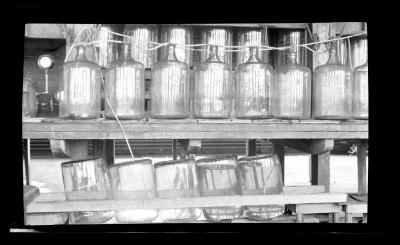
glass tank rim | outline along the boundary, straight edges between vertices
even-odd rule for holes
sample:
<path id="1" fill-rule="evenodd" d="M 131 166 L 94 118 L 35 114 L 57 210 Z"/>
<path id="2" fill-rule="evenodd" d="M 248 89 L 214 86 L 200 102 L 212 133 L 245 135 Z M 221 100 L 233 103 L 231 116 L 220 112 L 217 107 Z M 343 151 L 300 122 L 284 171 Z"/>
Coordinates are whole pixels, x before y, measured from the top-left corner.
<path id="1" fill-rule="evenodd" d="M 112 165 L 108 168 L 118 168 L 130 165 L 149 165 L 153 166 L 152 161 L 151 159 L 141 159 L 139 160 L 131 160 L 115 164 Z"/>
<path id="2" fill-rule="evenodd" d="M 154 164 L 154 168 L 165 167 L 165 166 L 169 166 L 177 164 L 193 164 L 195 163 L 194 159 L 176 159 L 178 160 L 173 160 L 163 161 L 155 163 Z"/>
<path id="3" fill-rule="evenodd" d="M 200 159 L 196 161 L 196 166 L 202 166 L 207 164 L 208 163 L 219 164 L 214 162 L 216 162 L 226 160 L 232 160 L 235 162 L 232 164 L 222 164 L 225 165 L 232 165 L 237 166 L 237 156 L 235 155 L 231 155 L 227 154 L 229 155 L 224 155 L 216 156 Z"/>
<path id="4" fill-rule="evenodd" d="M 61 165 L 61 167 L 71 167 L 75 164 L 77 163 L 88 162 L 93 163 L 100 162 L 100 163 L 104 161 L 102 158 L 94 157 L 91 158 L 79 159 L 71 161 L 66 162 L 62 162 Z M 98 161 L 99 160 L 101 161 Z"/>

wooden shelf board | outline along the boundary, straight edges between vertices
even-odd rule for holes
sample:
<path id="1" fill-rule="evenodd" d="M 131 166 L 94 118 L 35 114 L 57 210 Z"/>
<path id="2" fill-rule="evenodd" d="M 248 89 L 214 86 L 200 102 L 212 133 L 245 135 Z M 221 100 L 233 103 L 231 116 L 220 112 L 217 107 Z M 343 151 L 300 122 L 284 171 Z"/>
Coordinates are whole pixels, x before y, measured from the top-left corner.
<path id="1" fill-rule="evenodd" d="M 310 139 L 315 138 L 350 139 L 354 138 L 361 139 L 368 139 L 368 121 L 361 123 L 346 123 L 315 120 L 310 120 L 307 122 L 297 123 L 289 121 L 272 119 L 255 121 L 234 119 L 220 120 L 199 120 L 190 118 L 182 120 L 161 120 L 153 119 L 137 121 L 122 122 L 125 131 L 128 138 L 135 139 L 235 139 L 242 139 L 251 138 L 255 139 L 306 138 Z M 23 121 L 22 134 L 23 138 L 71 139 L 124 139 L 123 135 L 118 124 L 115 120 L 102 119 L 92 120 L 66 120 L 53 118 L 39 122 L 31 122 Z"/>
<path id="2" fill-rule="evenodd" d="M 66 201 L 36 201 L 30 204 L 27 208 L 27 213 L 54 212 L 92 211 L 120 210 L 133 209 L 147 209 L 170 208 L 206 207 L 240 206 L 253 205 L 279 205 L 290 204 L 313 203 L 336 203 L 345 202 L 347 198 L 347 194 L 320 193 L 320 194 L 279 195 L 262 195 L 240 196 L 226 196 L 204 197 L 177 198 L 175 199 L 160 199 L 160 198 L 148 200 L 88 200 Z"/>

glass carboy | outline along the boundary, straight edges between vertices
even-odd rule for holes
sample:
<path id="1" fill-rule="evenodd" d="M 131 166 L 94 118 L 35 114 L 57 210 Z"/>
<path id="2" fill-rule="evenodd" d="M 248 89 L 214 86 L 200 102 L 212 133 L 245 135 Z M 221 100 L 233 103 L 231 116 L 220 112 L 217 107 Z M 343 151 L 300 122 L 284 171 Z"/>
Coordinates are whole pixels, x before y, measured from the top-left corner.
<path id="1" fill-rule="evenodd" d="M 277 47 L 289 46 L 293 46 L 305 43 L 305 34 L 304 30 L 300 29 L 276 29 L 277 35 Z M 291 49 L 279 50 L 276 51 L 275 62 L 275 68 L 280 66 L 287 65 L 290 61 L 287 57 L 287 53 L 295 51 L 295 57 L 297 65 L 305 66 L 306 57 L 306 53 L 303 47 L 298 46 L 296 47 L 292 47 Z"/>
<path id="2" fill-rule="evenodd" d="M 368 62 L 363 65 L 359 66 L 354 69 L 353 74 L 353 118 L 358 119 L 368 119 L 368 99 L 369 101 L 368 94 Z"/>
<path id="3" fill-rule="evenodd" d="M 268 45 L 268 36 L 267 29 L 263 28 L 240 28 L 237 33 L 237 46 L 247 46 L 244 51 L 238 52 L 236 58 L 236 64 L 238 65 L 245 62 L 249 59 L 251 53 L 250 51 L 250 47 L 255 46 L 263 46 Z M 265 63 L 269 63 L 268 56 L 268 51 L 264 51 L 260 49 L 258 51 L 258 58 Z"/>
<path id="4" fill-rule="evenodd" d="M 112 32 L 121 32 L 120 28 L 118 28 L 118 25 L 112 24 L 100 24 L 97 28 L 94 34 L 95 34 L 94 41 L 100 41 L 93 44 L 96 49 L 97 55 L 97 62 L 100 67 L 104 68 L 108 68 L 111 62 L 118 59 L 117 43 L 113 42 L 109 42 L 108 40 L 115 40 L 119 41 L 122 39 L 121 36 L 113 34 Z"/>
<path id="5" fill-rule="evenodd" d="M 150 111 L 151 117 L 156 118 L 176 119 L 189 117 L 189 68 L 187 64 L 177 60 L 175 53 L 175 45 L 168 45 L 168 53 L 165 58 L 165 59 L 154 64 L 152 70 L 152 78 L 150 90 L 151 97 L 150 102 Z"/>
<path id="6" fill-rule="evenodd" d="M 297 63 L 297 56 L 295 51 L 287 51 L 287 60 L 286 65 L 280 66 L 275 70 L 275 75 L 272 85 L 273 90 L 272 99 L 272 106 L 273 116 L 277 118 L 290 119 L 303 119 L 310 118 L 311 114 L 311 70 L 308 68 Z"/>
<path id="7" fill-rule="evenodd" d="M 99 158 L 92 158 L 90 159 L 78 160 L 61 163 L 62 175 L 66 198 L 68 200 L 96 200 L 109 199 L 112 197 L 110 181 L 109 171 L 104 160 Z M 114 211 L 86 211 L 82 212 L 70 212 L 70 223 L 75 224 L 88 224 L 103 223 L 111 219 L 114 215 Z"/>
<path id="8" fill-rule="evenodd" d="M 248 60 L 244 63 L 238 65 L 236 71 L 236 84 L 235 91 L 236 97 L 235 101 L 236 109 L 236 118 L 243 118 L 254 119 L 257 118 L 268 118 L 272 117 L 272 112 L 270 107 L 271 89 L 273 74 L 273 70 L 272 66 L 261 61 L 258 57 L 258 48 L 254 47 L 251 47 L 251 54 Z"/>
<path id="9" fill-rule="evenodd" d="M 145 49 L 153 48 L 158 40 L 158 34 L 156 25 L 131 24 L 125 25 L 124 34 L 132 38 L 125 37 L 125 42 L 131 42 L 131 54 L 133 59 L 138 62 L 142 63 L 146 69 L 150 69 L 153 64 L 157 61 L 157 50 L 147 50 Z"/>
<path id="10" fill-rule="evenodd" d="M 283 190 L 283 186 L 281 170 L 281 166 L 278 157 L 274 154 L 268 154 L 270 155 L 265 155 L 246 157 L 239 159 L 239 167 L 242 195 L 264 195 L 281 194 Z M 284 205 L 260 205 L 258 206 L 246 206 L 245 211 L 248 218 L 258 220 L 270 219 L 282 215 L 284 211 Z"/>
<path id="11" fill-rule="evenodd" d="M 193 61 L 193 52 L 189 49 L 185 49 L 184 45 L 188 45 L 193 43 L 193 33 L 190 27 L 186 26 L 176 25 L 163 25 L 161 28 L 161 43 L 169 43 L 176 44 L 176 57 L 178 61 L 184 62 L 190 66 L 188 67 L 192 67 Z M 169 47 L 161 47 L 161 57 L 166 57 L 169 52 Z"/>
<path id="12" fill-rule="evenodd" d="M 23 97 L 22 116 L 25 117 L 35 117 L 37 113 L 38 107 L 37 97 L 37 93 L 33 86 L 33 82 L 32 79 L 28 78 L 24 78 L 23 81 Z"/>
<path id="13" fill-rule="evenodd" d="M 196 161 L 196 169 L 199 182 L 199 190 L 201 196 L 224 196 L 241 195 L 240 183 L 237 171 L 237 166 L 238 164 L 236 156 L 216 156 L 218 157 L 204 158 Z M 240 217 L 243 213 L 243 207 L 239 206 L 228 206 L 224 207 L 215 207 L 203 208 L 203 213 L 207 220 L 217 222 L 225 220 L 231 220 Z"/>
<path id="14" fill-rule="evenodd" d="M 145 93 L 144 70 L 144 65 L 131 59 L 130 48 L 130 44 L 124 42 L 122 54 L 118 60 L 112 62 L 106 71 L 105 88 L 105 92 L 115 113 L 119 119 L 142 119 L 145 115 L 144 108 L 145 110 Z M 115 119 L 115 117 L 110 108 L 107 102 L 105 104 L 105 117 Z"/>
<path id="15" fill-rule="evenodd" d="M 85 56 L 85 46 L 79 46 L 76 59 L 71 61 L 64 62 L 64 77 L 60 85 L 59 108 L 59 118 L 80 119 L 95 119 L 100 117 L 100 90 L 101 86 L 100 75 L 100 68 L 97 64 L 87 60 Z"/>
<path id="16" fill-rule="evenodd" d="M 314 71 L 312 102 L 312 113 L 314 118 L 319 119 L 349 119 L 352 115 L 352 71 L 349 66 L 340 64 L 337 55 L 336 48 L 337 44 L 331 43 L 329 51 L 329 57 L 327 63 L 324 65 L 317 67 Z"/>
<path id="17" fill-rule="evenodd" d="M 157 198 L 168 198 L 191 197 L 199 196 L 198 186 L 195 163 L 193 159 L 183 159 L 181 160 L 174 160 L 155 163 L 154 167 L 155 173 L 157 193 Z M 166 222 L 186 222 L 196 220 L 201 214 L 201 209 L 197 208 L 177 208 L 173 209 L 159 209 L 159 217 Z"/>
<path id="18" fill-rule="evenodd" d="M 125 199 L 136 199 L 140 200 L 156 198 L 156 191 L 153 170 L 153 165 L 151 159 L 145 159 L 141 160 L 131 161 L 114 164 L 110 166 L 111 181 L 113 190 L 113 198 L 118 200 Z M 115 215 L 117 223 L 142 223 L 151 222 L 157 218 L 158 214 L 158 209 L 132 209 L 130 210 L 120 210 L 116 211 Z"/>
<path id="19" fill-rule="evenodd" d="M 229 65 L 230 68 L 232 68 L 232 52 L 226 51 L 224 46 L 232 46 L 233 42 L 233 37 L 232 30 L 227 28 L 220 28 L 217 27 L 213 28 L 203 28 L 201 31 L 201 44 L 208 44 L 206 52 L 200 52 L 200 62 L 205 62 L 210 54 L 211 45 L 220 45 L 218 48 L 218 53 L 217 55 L 222 62 Z"/>
<path id="20" fill-rule="evenodd" d="M 232 72 L 228 65 L 220 61 L 217 55 L 218 51 L 217 46 L 211 46 L 210 55 L 206 62 L 200 63 L 195 69 L 194 92 L 194 109 L 193 116 L 196 118 L 230 118 L 231 113 L 232 95 L 233 89 Z"/>

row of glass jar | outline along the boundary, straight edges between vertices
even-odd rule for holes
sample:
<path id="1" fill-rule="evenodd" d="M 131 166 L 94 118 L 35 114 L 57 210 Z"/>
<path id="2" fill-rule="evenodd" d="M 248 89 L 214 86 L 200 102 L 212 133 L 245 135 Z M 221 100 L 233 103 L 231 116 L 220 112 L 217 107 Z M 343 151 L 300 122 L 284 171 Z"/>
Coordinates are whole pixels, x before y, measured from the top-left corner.
<path id="1" fill-rule="evenodd" d="M 199 160 L 189 159 L 175 160 L 159 162 L 154 164 L 154 172 L 152 161 L 147 159 L 126 162 L 107 166 L 103 159 L 97 158 L 67 162 L 62 163 L 62 173 L 67 200 L 109 199 L 120 200 L 138 200 L 160 198 L 177 199 L 175 198 L 206 196 L 262 195 L 281 194 L 282 190 L 281 166 L 276 155 L 271 154 L 252 157 L 245 157 L 238 160 L 235 155 L 204 158 Z M 105 223 L 115 215 L 117 223 L 135 223 L 152 222 L 158 217 L 165 222 L 187 222 L 196 220 L 203 214 L 207 220 L 217 222 L 234 219 L 242 216 L 244 212 L 248 218 L 258 220 L 270 219 L 283 214 L 284 205 L 259 205 L 257 206 L 225 206 L 197 208 L 196 207 L 184 208 L 154 209 L 143 207 L 143 209 L 129 209 L 112 211 L 76 212 L 70 213 L 70 223 L 76 224 L 89 223 Z"/>
<path id="2" fill-rule="evenodd" d="M 312 109 L 312 116 L 317 119 L 368 119 L 368 64 L 358 67 L 352 71 L 350 67 L 339 63 L 336 53 L 336 48 L 332 43 L 327 64 L 315 68 L 313 85 L 311 85 L 311 70 L 298 64 L 296 60 L 296 52 L 288 52 L 288 64 L 273 70 L 272 66 L 259 60 L 257 47 L 252 47 L 249 60 L 237 66 L 235 84 L 233 82 L 231 69 L 219 59 L 217 46 L 211 46 L 209 58 L 195 67 L 195 75 L 193 89 L 193 118 L 231 118 L 232 94 L 235 93 L 236 117 L 253 119 L 264 118 L 306 119 L 311 117 L 311 105 Z M 182 119 L 190 116 L 189 68 L 187 64 L 176 59 L 175 45 L 170 44 L 165 59 L 154 64 L 152 68 L 152 79 L 150 91 L 150 114 L 152 118 Z M 108 100 L 105 107 L 105 118 L 115 118 L 114 113 L 121 119 L 140 119 L 145 117 L 144 105 L 145 99 L 144 74 L 144 65 L 131 59 L 129 44 L 124 43 L 122 55 L 118 60 L 111 62 L 110 67 L 106 69 L 105 94 Z M 76 60 L 64 63 L 64 79 L 61 85 L 62 95 L 59 100 L 61 118 L 83 119 L 100 118 L 100 66 L 85 59 L 85 47 L 80 45 Z M 113 109 L 109 108 L 109 102 Z"/>

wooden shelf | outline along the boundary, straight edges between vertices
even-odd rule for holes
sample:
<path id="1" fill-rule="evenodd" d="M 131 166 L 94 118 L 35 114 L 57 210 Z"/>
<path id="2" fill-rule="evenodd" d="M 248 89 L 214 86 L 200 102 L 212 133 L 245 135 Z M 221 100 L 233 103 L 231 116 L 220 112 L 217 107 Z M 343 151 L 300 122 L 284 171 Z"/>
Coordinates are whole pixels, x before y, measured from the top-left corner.
<path id="1" fill-rule="evenodd" d="M 133 200 L 84 200 L 68 201 L 64 200 L 48 201 L 44 201 L 36 200 L 27 207 L 27 213 L 58 212 L 89 211 L 125 210 L 128 209 L 148 209 L 171 208 L 206 207 L 240 206 L 253 205 L 275 205 L 310 203 L 344 203 L 347 199 L 347 194 L 321 193 L 315 194 L 303 194 L 289 195 L 285 194 L 277 195 L 262 195 L 240 196 L 226 196 L 204 197 L 195 197 L 185 198 L 167 199 Z"/>
<path id="2" fill-rule="evenodd" d="M 368 139 L 368 121 L 346 121 L 302 120 L 278 120 L 274 119 L 250 121 L 252 120 L 227 119 L 225 120 L 198 120 L 194 119 L 176 120 L 163 120 L 149 119 L 148 121 L 144 120 L 136 121 L 131 120 L 122 122 L 127 137 L 131 139 L 249 139 L 282 139 L 280 138 L 303 139 L 329 138 L 336 139 Z M 64 120 L 56 118 L 52 119 L 29 119 L 23 120 L 22 131 L 22 138 L 55 139 L 124 139 L 123 135 L 119 126 L 115 120 L 102 119 L 92 120 Z"/>

